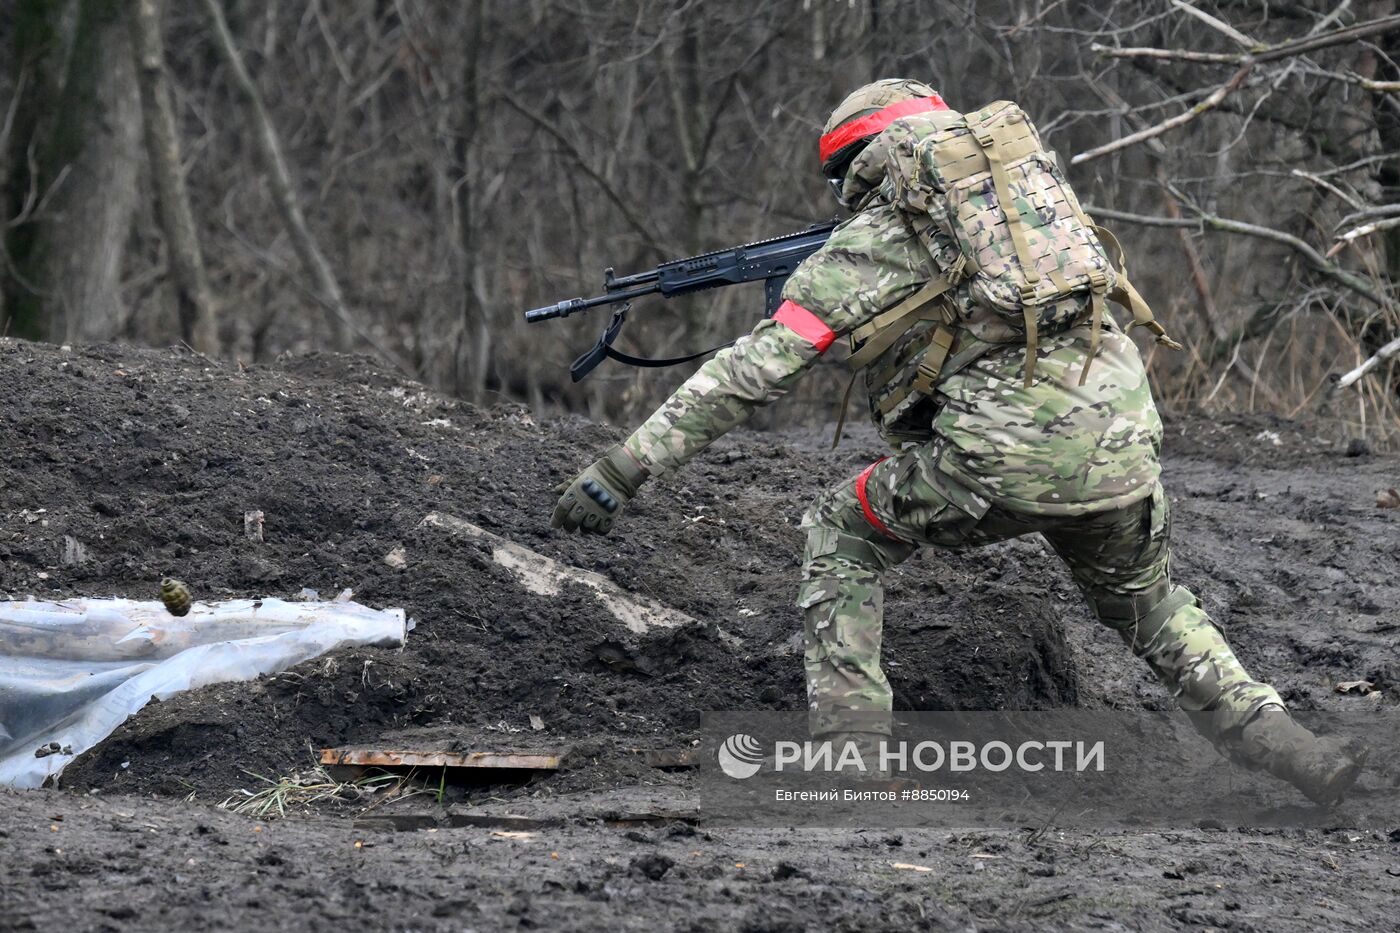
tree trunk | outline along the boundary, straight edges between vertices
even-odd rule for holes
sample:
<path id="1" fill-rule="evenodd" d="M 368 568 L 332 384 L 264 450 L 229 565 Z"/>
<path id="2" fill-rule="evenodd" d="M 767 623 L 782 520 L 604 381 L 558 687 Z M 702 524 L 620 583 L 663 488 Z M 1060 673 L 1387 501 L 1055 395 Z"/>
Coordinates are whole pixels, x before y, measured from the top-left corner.
<path id="1" fill-rule="evenodd" d="M 274 201 L 300 261 L 315 280 L 319 294 L 325 305 L 334 350 L 345 350 L 348 346 L 347 331 L 358 329 L 346 304 L 337 278 L 307 227 L 281 147 L 280 139 L 255 85 L 237 49 L 221 7 L 221 0 L 205 0 L 204 5 L 210 24 L 214 45 L 230 74 L 233 86 L 247 107 L 251 130 L 268 174 Z"/>
<path id="2" fill-rule="evenodd" d="M 219 337 L 204 263 L 182 169 L 178 129 L 165 68 L 160 5 L 156 0 L 132 0 L 130 25 L 141 98 L 146 150 L 156 196 L 158 215 L 173 274 L 179 322 L 183 339 L 199 351 L 211 355 L 219 353 Z"/>
<path id="3" fill-rule="evenodd" d="M 35 340 L 43 336 L 42 302 L 33 283 L 22 282 L 14 265 L 25 263 L 36 241 L 37 224 L 24 222 L 37 206 L 42 181 L 36 170 L 41 125 L 46 127 L 45 118 L 53 113 L 62 88 L 64 64 L 77 2 L 70 0 L 64 3 L 41 0 L 21 0 L 15 12 L 11 81 L 14 98 L 9 105 L 3 169 L 3 218 L 9 227 L 4 231 L 5 255 L 14 261 L 0 264 L 0 281 L 4 295 L 3 331 Z"/>
<path id="4" fill-rule="evenodd" d="M 1382 122 L 1377 119 L 1375 104 L 1378 95 L 1359 93 L 1338 113 L 1339 135 L 1343 145 L 1355 159 L 1382 152 Z M 1357 333 L 1362 355 L 1368 358 L 1396 339 L 1395 320 L 1385 315 L 1357 314 L 1347 306 L 1342 313 L 1350 329 Z M 1338 264 L 1364 277 L 1384 272 L 1387 267 L 1385 255 L 1386 237 L 1374 236 L 1354 243 L 1338 259 Z M 1382 163 L 1342 175 L 1368 204 L 1381 204 L 1386 198 L 1381 176 L 1387 167 Z M 1363 79 L 1377 78 L 1379 62 L 1375 46 L 1361 43 L 1357 48 L 1350 70 Z M 1373 0 L 1358 9 L 1358 16 L 1365 20 L 1377 19 L 1394 14 L 1397 6 L 1396 0 Z"/>
<path id="5" fill-rule="evenodd" d="M 480 224 L 474 209 L 475 187 L 482 182 L 476 163 L 480 145 L 481 103 L 480 59 L 485 46 L 483 39 L 488 0 L 480 0 L 467 6 L 464 17 L 462 85 L 453 144 L 453 159 L 457 176 L 452 189 L 459 262 L 458 288 L 461 294 L 462 326 L 459 331 L 461 343 L 457 354 L 459 365 L 458 387 L 474 404 L 481 404 L 484 400 L 492 354 L 493 330 L 482 295 L 477 236 Z"/>
<path id="6" fill-rule="evenodd" d="M 139 104 L 128 36 L 123 24 L 119 0 L 79 0 L 74 12 L 61 3 L 27 0 L 21 9 L 17 40 L 22 68 L 29 67 L 31 107 L 13 136 L 8 201 L 17 222 L 7 238 L 12 266 L 6 278 L 7 308 L 13 334 L 62 342 L 110 340 L 123 320 L 120 291 L 122 263 L 137 199 Z"/>

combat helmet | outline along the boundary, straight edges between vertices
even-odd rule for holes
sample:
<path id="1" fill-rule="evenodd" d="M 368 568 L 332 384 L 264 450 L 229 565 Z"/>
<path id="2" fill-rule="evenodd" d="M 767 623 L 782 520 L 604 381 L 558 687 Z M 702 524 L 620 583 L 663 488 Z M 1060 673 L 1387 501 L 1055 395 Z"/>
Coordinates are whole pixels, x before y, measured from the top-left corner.
<path id="1" fill-rule="evenodd" d="M 844 175 L 851 162 L 869 141 L 898 119 L 912 114 L 936 110 L 946 110 L 947 106 L 935 90 L 926 84 L 912 79 L 882 79 L 859 88 L 844 99 L 835 109 L 827 121 L 820 139 L 819 152 L 823 174 L 829 179 L 838 180 Z"/>

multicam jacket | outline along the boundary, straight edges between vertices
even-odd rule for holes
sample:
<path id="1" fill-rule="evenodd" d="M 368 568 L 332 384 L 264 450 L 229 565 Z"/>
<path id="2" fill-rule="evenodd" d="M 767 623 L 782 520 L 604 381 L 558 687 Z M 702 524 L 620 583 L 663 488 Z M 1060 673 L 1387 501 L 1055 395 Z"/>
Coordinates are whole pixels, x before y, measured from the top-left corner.
<path id="1" fill-rule="evenodd" d="M 1074 515 L 1122 507 L 1151 494 L 1158 481 L 1161 426 L 1136 346 L 1109 320 L 1085 385 L 1077 384 L 1089 350 L 1088 323 L 1042 336 L 1030 387 L 1023 385 L 1025 361 L 1021 336 L 975 302 L 964 283 L 951 296 L 962 332 L 982 349 L 940 377 L 933 402 L 922 410 L 928 426 L 924 442 L 939 445 L 941 469 L 1005 509 L 1035 514 Z M 888 154 L 917 116 L 895 122 L 858 156 L 845 178 L 843 196 L 856 212 L 834 232 L 825 246 L 802 263 L 787 282 L 779 312 L 700 367 L 626 442 L 626 448 L 652 476 L 678 468 L 719 436 L 744 423 L 756 409 L 784 395 L 838 340 L 918 290 L 938 272 L 933 259 L 894 204 Z M 893 443 L 909 440 L 908 434 L 886 438 Z"/>

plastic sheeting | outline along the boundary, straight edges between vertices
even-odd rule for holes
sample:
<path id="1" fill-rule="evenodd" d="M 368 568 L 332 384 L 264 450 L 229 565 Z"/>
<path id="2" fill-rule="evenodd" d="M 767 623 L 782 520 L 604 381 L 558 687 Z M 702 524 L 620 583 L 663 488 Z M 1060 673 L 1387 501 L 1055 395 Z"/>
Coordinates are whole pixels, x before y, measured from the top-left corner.
<path id="1" fill-rule="evenodd" d="M 407 629 L 402 609 L 374 610 L 348 600 L 348 594 L 332 602 L 291 602 L 275 599 L 196 603 L 187 617 L 173 618 L 161 603 L 114 599 L 74 599 L 56 603 L 36 601 L 0 601 L 0 785 L 33 789 L 57 775 L 72 758 L 100 742 L 152 698 L 165 699 L 182 691 L 222 682 L 249 680 L 282 670 L 335 649 L 355 645 L 402 645 Z"/>

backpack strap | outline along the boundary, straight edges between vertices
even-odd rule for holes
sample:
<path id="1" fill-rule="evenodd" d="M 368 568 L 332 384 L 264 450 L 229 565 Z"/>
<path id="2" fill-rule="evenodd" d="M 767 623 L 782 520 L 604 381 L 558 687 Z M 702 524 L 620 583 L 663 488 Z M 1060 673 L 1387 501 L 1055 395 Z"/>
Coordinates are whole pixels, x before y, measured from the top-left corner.
<path id="1" fill-rule="evenodd" d="M 1136 326 L 1144 327 L 1155 335 L 1156 342 L 1172 350 L 1181 350 L 1184 346 L 1168 335 L 1163 327 L 1155 319 L 1149 306 L 1129 280 L 1125 276 L 1120 278 L 1118 287 L 1108 293 L 1110 298 L 1131 312 L 1134 319 L 1128 326 L 1128 330 Z"/>
<path id="2" fill-rule="evenodd" d="M 1024 279 L 1021 291 L 1026 342 L 1026 355 L 1024 385 L 1028 388 L 1032 383 L 1038 340 L 1037 316 L 1036 307 L 1039 301 L 1036 286 L 1042 281 L 1030 247 L 1027 224 L 1013 195 L 1005 161 L 1005 151 L 1030 132 L 1028 123 L 1019 131 L 1008 121 L 1007 102 L 997 102 L 968 120 L 968 126 L 987 160 L 999 206 L 1007 221 L 1008 229 Z"/>
<path id="3" fill-rule="evenodd" d="M 1133 285 L 1127 274 L 1124 249 L 1116 236 L 1106 228 L 1092 223 L 1076 203 L 1075 208 L 1086 225 L 1090 227 L 1105 245 L 1112 248 L 1111 258 L 1116 260 L 1118 274 L 1116 287 L 1108 292 L 1107 296 L 1132 314 L 1133 320 L 1127 327 L 1141 326 L 1153 333 L 1157 342 L 1170 349 L 1177 350 L 1183 349 L 1182 345 L 1170 337 L 1156 319 L 1150 307 Z"/>
<path id="4" fill-rule="evenodd" d="M 854 349 L 846 363 L 851 373 L 838 410 L 837 423 L 832 445 L 833 449 L 838 446 L 842 435 L 850 398 L 857 378 L 862 370 L 885 352 L 917 322 L 937 320 L 948 324 L 950 314 L 936 301 L 966 277 L 966 262 L 961 256 L 948 272 L 937 275 L 921 288 L 897 304 L 851 332 L 849 336 L 852 347 L 861 342 L 859 349 Z M 940 325 L 939 332 L 946 330 Z"/>
<path id="5" fill-rule="evenodd" d="M 956 333 L 945 325 L 941 325 L 935 330 L 929 346 L 922 352 L 915 377 L 911 384 L 912 389 L 926 396 L 931 396 L 939 377 L 956 341 Z"/>
<path id="6" fill-rule="evenodd" d="M 1005 345 L 980 340 L 963 331 L 956 331 L 949 327 L 940 325 L 934 332 L 929 346 L 922 351 L 915 377 L 911 382 L 909 391 L 895 394 L 881 405 L 881 415 L 888 413 L 913 392 L 917 392 L 927 397 L 932 397 L 939 380 L 958 373 L 988 353 Z"/>
<path id="7" fill-rule="evenodd" d="M 898 407 L 912 394 L 917 392 L 927 397 L 932 395 L 940 373 L 956 340 L 956 333 L 946 325 L 940 324 L 933 332 L 929 344 L 919 352 L 916 375 L 909 385 L 895 389 L 879 402 L 878 411 L 883 416 Z"/>
<path id="8" fill-rule="evenodd" d="M 1090 346 L 1078 383 L 1081 386 L 1085 385 L 1090 367 L 1097 354 L 1101 338 L 1102 324 L 1105 311 L 1105 296 L 1108 290 L 1108 278 L 1102 271 L 1095 270 L 1090 282 L 1091 302 L 1091 329 Z"/>
<path id="9" fill-rule="evenodd" d="M 851 332 L 850 340 L 853 347 L 858 343 L 863 344 L 853 351 L 845 363 L 850 370 L 857 372 L 880 356 L 917 322 L 925 320 L 940 320 L 945 319 L 933 302 L 953 287 L 961 278 L 951 270 L 948 275 L 937 275 L 917 291 L 893 307 Z"/>
<path id="10" fill-rule="evenodd" d="M 839 406 L 836 427 L 831 447 L 834 451 L 838 447 L 843 434 L 844 427 L 849 405 L 849 400 L 860 372 L 856 371 L 851 373 L 849 378 Z"/>

